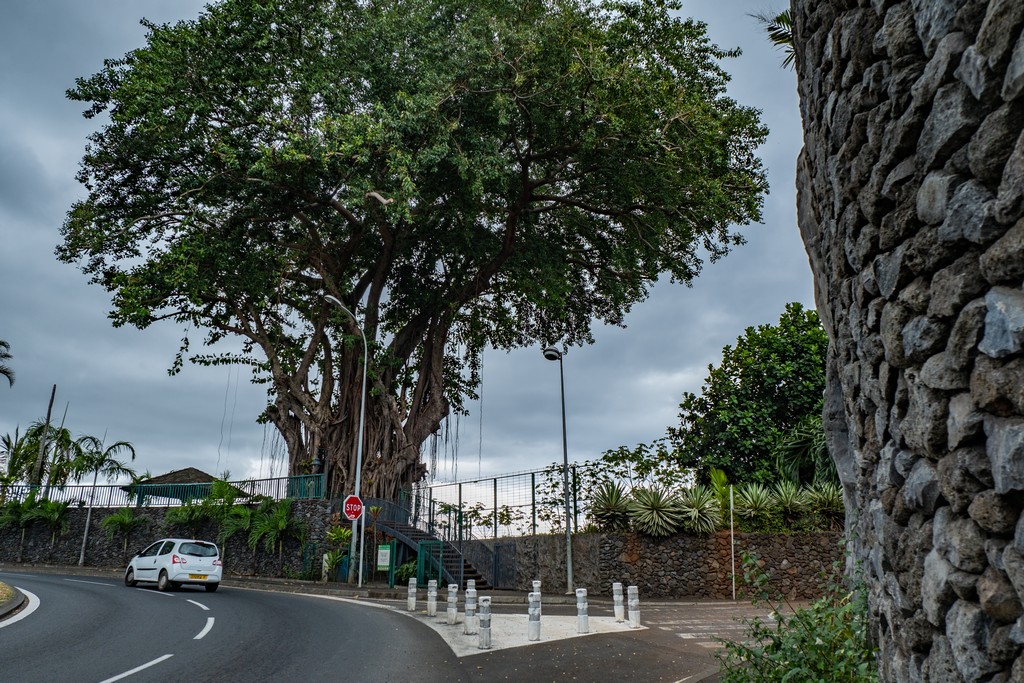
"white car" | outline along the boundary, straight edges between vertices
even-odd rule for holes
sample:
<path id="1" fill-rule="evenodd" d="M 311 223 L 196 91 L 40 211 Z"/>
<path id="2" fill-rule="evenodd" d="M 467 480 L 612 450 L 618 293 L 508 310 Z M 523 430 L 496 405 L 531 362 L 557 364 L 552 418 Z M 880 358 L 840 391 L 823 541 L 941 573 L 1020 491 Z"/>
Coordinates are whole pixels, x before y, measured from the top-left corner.
<path id="1" fill-rule="evenodd" d="M 217 591 L 222 577 L 222 564 L 217 546 L 213 542 L 191 539 L 179 539 L 172 538 L 158 540 L 134 556 L 127 567 L 124 578 L 125 584 L 131 588 L 139 582 L 155 582 L 159 591 L 165 591 L 179 587 L 183 584 L 192 584 L 203 585 L 208 592 Z"/>

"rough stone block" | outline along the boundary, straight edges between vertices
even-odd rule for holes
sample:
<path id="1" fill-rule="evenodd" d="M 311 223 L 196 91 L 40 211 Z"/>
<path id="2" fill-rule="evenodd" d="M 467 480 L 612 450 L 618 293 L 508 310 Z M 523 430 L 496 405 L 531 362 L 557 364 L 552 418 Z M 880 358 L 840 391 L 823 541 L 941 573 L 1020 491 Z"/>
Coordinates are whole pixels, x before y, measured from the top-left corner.
<path id="1" fill-rule="evenodd" d="M 921 589 L 923 610 L 928 621 L 933 625 L 940 628 L 944 626 L 945 615 L 955 596 L 949 581 L 949 577 L 954 571 L 953 567 L 940 553 L 933 549 L 924 558 Z"/>
<path id="2" fill-rule="evenodd" d="M 978 494 L 968 508 L 968 514 L 984 531 L 999 535 L 1012 534 L 1020 513 L 1020 505 L 1013 503 L 1005 496 L 999 494 L 993 490 L 988 490 Z"/>
<path id="3" fill-rule="evenodd" d="M 906 55 L 917 54 L 922 51 L 922 46 L 916 32 L 912 6 L 907 3 L 901 3 L 892 7 L 886 12 L 882 29 L 883 43 L 889 56 L 894 59 Z"/>
<path id="4" fill-rule="evenodd" d="M 918 155 L 923 169 L 930 170 L 941 166 L 957 150 L 968 142 L 981 118 L 975 100 L 966 86 L 961 83 L 956 83 L 941 87 L 938 91 L 919 140 Z"/>
<path id="5" fill-rule="evenodd" d="M 965 239 L 978 243 L 982 243 L 996 239 L 1003 231 L 989 206 L 994 195 L 977 180 L 971 180 L 958 187 L 950 202 L 946 218 L 939 228 L 938 237 L 940 241 L 949 242 Z"/>
<path id="6" fill-rule="evenodd" d="M 977 447 L 963 447 L 939 460 L 938 469 L 943 496 L 949 502 L 952 509 L 959 514 L 964 514 L 976 494 L 992 485 L 980 480 L 970 471 L 971 467 L 975 466 L 979 459 L 984 461 L 987 466 L 987 459 L 984 449 Z M 989 471 L 987 478 L 991 480 L 992 476 Z M 986 473 L 981 473 L 983 478 Z"/>
<path id="7" fill-rule="evenodd" d="M 985 284 L 981 277 L 978 259 L 975 253 L 967 253 L 951 265 L 937 272 L 932 280 L 928 310 L 929 315 L 942 316 L 951 316 L 959 312 L 964 305 L 984 291 Z"/>
<path id="8" fill-rule="evenodd" d="M 992 284 L 1001 284 L 1024 279 L 1024 219 L 1021 219 L 986 250 L 979 260 L 979 268 L 985 279 Z"/>
<path id="9" fill-rule="evenodd" d="M 920 511 L 927 515 L 933 514 L 941 497 L 941 492 L 936 466 L 929 460 L 922 458 L 916 462 L 903 487 L 903 497 L 908 508 Z"/>
<path id="10" fill-rule="evenodd" d="M 969 40 L 962 31 L 945 35 L 937 47 L 934 55 L 928 62 L 922 74 L 910 90 L 916 106 L 924 106 L 931 102 L 940 86 L 950 79 L 959 63 L 963 53 L 970 44 Z"/>
<path id="11" fill-rule="evenodd" d="M 946 426 L 948 411 L 948 399 L 944 393 L 930 389 L 923 382 L 917 381 L 910 386 L 909 401 L 906 415 L 901 426 L 903 437 L 909 447 L 920 453 L 924 453 L 935 459 L 942 457 L 946 452 L 948 437 Z"/>
<path id="12" fill-rule="evenodd" d="M 930 57 L 934 54 L 937 46 L 944 36 L 952 32 L 956 18 L 959 2 L 955 0 L 912 0 L 915 22 L 918 35 L 923 45 L 925 54 Z"/>
<path id="13" fill-rule="evenodd" d="M 941 224 L 947 216 L 947 208 L 956 190 L 963 182 L 965 178 L 943 170 L 937 170 L 929 173 L 923 181 L 917 195 L 916 202 L 916 209 L 918 217 L 921 221 L 930 224 Z"/>
<path id="14" fill-rule="evenodd" d="M 954 367 L 947 353 L 943 352 L 931 356 L 924 364 L 921 369 L 920 378 L 930 389 L 951 390 L 969 388 L 970 374 L 964 367 Z"/>
<path id="15" fill-rule="evenodd" d="M 988 656 L 986 644 L 989 631 L 991 627 L 991 619 L 978 605 L 959 599 L 948 611 L 946 625 L 946 635 L 950 642 L 954 660 L 959 671 L 963 678 L 970 683 L 981 680 L 987 675 L 1002 668 Z"/>
<path id="16" fill-rule="evenodd" d="M 960 64 L 954 74 L 961 82 L 965 84 L 975 99 L 980 100 L 986 99 L 991 96 L 999 85 L 994 75 L 989 67 L 987 58 L 978 52 L 973 44 L 964 52 Z"/>
<path id="17" fill-rule="evenodd" d="M 955 449 L 971 440 L 982 432 L 982 415 L 976 408 L 970 393 L 960 393 L 949 400 L 949 416 L 947 421 L 948 445 L 951 450 Z"/>
<path id="18" fill-rule="evenodd" d="M 944 347 L 946 342 L 949 328 L 940 319 L 928 316 L 917 316 L 909 321 L 902 331 L 904 357 L 911 362 L 921 362 Z"/>
<path id="19" fill-rule="evenodd" d="M 976 405 L 991 414 L 1004 417 L 1024 414 L 1024 359 L 1018 358 L 1006 363 L 1000 362 L 983 355 L 978 357 L 971 378 L 971 393 Z"/>
<path id="20" fill-rule="evenodd" d="M 987 309 L 984 335 L 979 345 L 979 351 L 993 358 L 1000 358 L 1020 352 L 1024 349 L 1024 291 L 1003 287 L 994 287 L 987 293 L 985 298 Z"/>
<path id="21" fill-rule="evenodd" d="M 1024 556 L 1013 545 L 1009 545 L 1004 548 L 1002 560 L 1004 571 L 1019 598 L 1024 594 Z"/>
<path id="22" fill-rule="evenodd" d="M 981 606 L 987 615 L 998 623 L 1007 624 L 1014 622 L 1024 611 L 1014 588 L 1004 573 L 992 567 L 988 567 L 978 581 L 977 589 Z"/>
<path id="23" fill-rule="evenodd" d="M 952 328 L 946 349 L 951 364 L 955 367 L 966 367 L 970 360 L 977 355 L 977 345 L 983 333 L 985 317 L 987 313 L 987 306 L 984 299 L 978 298 L 964 306 Z"/>
<path id="24" fill-rule="evenodd" d="M 904 305 L 897 302 L 890 301 L 883 307 L 880 323 L 880 336 L 885 352 L 886 361 L 891 365 L 898 368 L 906 368 L 909 364 L 904 354 L 902 335 L 903 328 L 909 321 L 911 317 L 911 311 Z"/>
<path id="25" fill-rule="evenodd" d="M 987 183 L 997 184 L 1001 178 L 1003 170 L 1014 148 L 1015 143 L 1021 132 L 1021 123 L 1024 118 L 1024 103 L 1006 103 L 986 117 L 973 136 L 968 146 L 968 160 L 971 171 L 978 178 Z"/>
<path id="26" fill-rule="evenodd" d="M 929 683 L 964 683 L 964 679 L 958 669 L 952 652 L 952 648 L 948 638 L 944 636 L 936 636 L 926 661 L 922 669 L 922 681 Z"/>
<path id="27" fill-rule="evenodd" d="M 1013 149 L 1004 166 L 993 213 L 996 219 L 1003 224 L 1011 224 L 1018 220 L 1024 213 L 1024 130 L 1022 130 L 1015 143 Z M 1024 36 L 1021 43 L 1024 44 Z"/>
<path id="28" fill-rule="evenodd" d="M 1002 494 L 1014 491 L 1024 491 L 1024 418 L 1003 418 L 986 416 L 984 420 L 984 428 L 986 436 L 986 453 L 991 464 L 995 490 Z"/>
<path id="29" fill-rule="evenodd" d="M 979 53 L 986 57 L 990 68 L 998 69 L 1007 61 L 1014 38 L 1018 35 L 1021 24 L 1024 23 L 1024 4 L 1018 0 L 990 0 L 983 22 L 977 36 L 975 45 Z"/>
<path id="30" fill-rule="evenodd" d="M 1001 92 L 1002 98 L 1006 101 L 1010 101 L 1019 97 L 1024 90 L 1024 33 L 1018 39 L 1012 53 L 1011 59 L 1006 71 Z"/>
<path id="31" fill-rule="evenodd" d="M 1019 650 L 1018 644 L 1014 642 L 1011 636 L 1013 625 L 1004 625 L 991 629 L 987 646 L 988 654 L 993 661 L 1003 664 L 1012 662 Z M 1004 672 L 991 679 L 989 683 L 1011 683 L 1010 675 Z M 1000 682 L 999 676 L 1004 676 Z"/>

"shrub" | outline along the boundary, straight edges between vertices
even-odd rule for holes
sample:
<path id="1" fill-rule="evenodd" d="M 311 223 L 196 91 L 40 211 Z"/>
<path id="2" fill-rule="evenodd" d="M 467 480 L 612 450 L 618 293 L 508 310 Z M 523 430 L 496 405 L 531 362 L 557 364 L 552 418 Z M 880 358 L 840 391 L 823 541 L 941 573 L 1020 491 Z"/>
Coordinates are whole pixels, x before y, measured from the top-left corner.
<path id="1" fill-rule="evenodd" d="M 826 527 L 835 530 L 841 530 L 844 524 L 845 512 L 841 487 L 832 483 L 819 483 L 807 491 L 808 509 L 823 522 Z"/>
<path id="2" fill-rule="evenodd" d="M 610 532 L 619 532 L 628 530 L 630 523 L 630 504 L 623 486 L 613 481 L 605 481 L 597 490 L 592 498 L 590 513 L 596 525 L 600 530 Z"/>
<path id="3" fill-rule="evenodd" d="M 715 493 L 709 488 L 699 485 L 683 491 L 679 498 L 681 511 L 683 516 L 682 526 L 684 530 L 699 534 L 711 534 L 720 526 L 722 519 L 720 503 Z"/>
<path id="4" fill-rule="evenodd" d="M 788 525 L 792 525 L 808 507 L 808 499 L 805 491 L 795 482 L 788 480 L 783 480 L 776 483 L 772 490 L 772 495 L 776 505 Z"/>
<path id="5" fill-rule="evenodd" d="M 639 532 L 652 537 L 666 537 L 682 529 L 683 513 L 678 497 L 659 488 L 638 488 L 633 490 L 629 509 L 633 527 Z"/>
<path id="6" fill-rule="evenodd" d="M 395 578 L 396 584 L 401 583 L 407 584 L 410 578 L 416 577 L 417 568 L 417 564 L 416 560 L 411 560 L 397 567 L 395 571 Z"/>
<path id="7" fill-rule="evenodd" d="M 722 683 L 794 683 L 798 681 L 827 681 L 831 683 L 874 683 L 878 680 L 875 652 L 871 646 L 868 634 L 869 625 L 864 587 L 860 584 L 852 593 L 834 580 L 827 585 L 825 596 L 804 609 L 790 610 L 791 614 L 782 613 L 779 602 L 775 602 L 774 621 L 767 621 L 757 618 L 745 620 L 746 634 L 741 642 L 722 642 L 724 650 L 718 654 L 723 674 Z M 743 554 L 744 580 L 759 594 L 753 601 L 756 606 L 767 602 L 767 576 L 758 569 L 755 557 Z"/>

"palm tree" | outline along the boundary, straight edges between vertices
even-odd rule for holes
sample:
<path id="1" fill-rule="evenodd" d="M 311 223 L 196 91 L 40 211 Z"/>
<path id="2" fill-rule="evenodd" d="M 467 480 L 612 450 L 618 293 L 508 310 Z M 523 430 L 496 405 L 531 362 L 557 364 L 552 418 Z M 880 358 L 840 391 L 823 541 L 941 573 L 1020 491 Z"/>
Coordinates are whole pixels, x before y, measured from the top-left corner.
<path id="1" fill-rule="evenodd" d="M 79 438 L 76 442 L 79 448 L 79 455 L 72 463 L 72 476 L 78 483 L 84 475 L 91 472 L 93 478 L 79 562 L 79 567 L 84 565 L 86 547 L 96 484 L 101 472 L 109 483 L 120 477 L 125 476 L 132 477 L 134 471 L 115 457 L 120 451 L 128 451 L 133 461 L 136 455 L 134 447 L 129 442 L 119 441 L 105 448 L 102 440 L 90 435 L 86 435 Z"/>
<path id="2" fill-rule="evenodd" d="M 43 499 L 27 513 L 29 521 L 39 521 L 51 529 L 51 549 L 55 544 L 55 539 L 59 532 L 62 536 L 67 531 L 69 524 L 67 517 L 68 502 L 60 502 Z"/>
<path id="3" fill-rule="evenodd" d="M 149 522 L 148 517 L 135 517 L 132 509 L 128 507 L 122 507 L 116 512 L 104 518 L 100 523 L 101 528 L 106 532 L 108 539 L 112 540 L 119 532 L 122 536 L 123 542 L 123 552 L 122 557 L 123 561 L 127 562 L 127 551 L 130 535 L 133 530 Z"/>
<path id="4" fill-rule="evenodd" d="M 63 426 L 55 427 L 42 421 L 31 424 L 25 434 L 26 446 L 32 453 L 38 453 L 42 442 L 43 453 L 42 470 L 39 474 L 39 480 L 32 483 L 41 483 L 42 477 L 46 477 L 46 487 L 43 494 L 45 499 L 51 487 L 62 487 L 75 472 L 75 464 L 83 455 L 82 445 L 72 437 L 71 432 Z"/>
<path id="5" fill-rule="evenodd" d="M 9 487 L 20 481 L 27 481 L 29 477 L 31 466 L 33 462 L 33 454 L 24 436 L 19 435 L 19 430 L 16 428 L 13 438 L 8 434 L 0 435 L 0 504 L 5 501 Z"/>
<path id="6" fill-rule="evenodd" d="M 786 9 L 776 14 L 772 11 L 754 13 L 749 15 L 761 23 L 764 27 L 773 45 L 783 49 L 785 56 L 783 63 L 783 68 L 792 68 L 795 58 L 795 46 L 792 27 L 792 19 L 790 10 Z"/>
<path id="7" fill-rule="evenodd" d="M 4 340 L 0 340 L 0 375 L 7 378 L 11 387 L 15 380 L 15 374 L 12 368 L 7 363 L 12 357 L 10 353 L 10 346 L 8 342 Z"/>
<path id="8" fill-rule="evenodd" d="M 11 500 L 0 507 L 0 528 L 11 526 L 18 526 L 21 530 L 16 562 L 21 563 L 23 559 L 23 547 L 27 529 L 35 519 L 31 513 L 37 506 L 36 491 L 31 491 L 23 501 Z"/>

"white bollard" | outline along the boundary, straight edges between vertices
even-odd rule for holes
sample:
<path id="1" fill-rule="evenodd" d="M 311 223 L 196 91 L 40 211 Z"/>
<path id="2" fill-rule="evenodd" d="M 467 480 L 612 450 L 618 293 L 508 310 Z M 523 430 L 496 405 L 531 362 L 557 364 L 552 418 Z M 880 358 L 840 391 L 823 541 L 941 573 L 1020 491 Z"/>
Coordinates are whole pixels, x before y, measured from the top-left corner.
<path id="1" fill-rule="evenodd" d="M 477 618 L 476 614 L 477 606 L 477 592 L 474 585 L 468 585 L 466 591 L 464 611 L 465 611 L 464 626 L 464 635 L 470 635 L 477 633 Z M 472 580 L 467 584 L 476 584 Z"/>
<path id="2" fill-rule="evenodd" d="M 531 592 L 529 595 L 528 624 L 528 641 L 540 641 L 540 635 L 541 601 L 539 592 Z"/>
<path id="3" fill-rule="evenodd" d="M 407 603 L 407 610 L 413 613 L 416 609 L 416 578 L 414 577 L 409 579 Z"/>
<path id="4" fill-rule="evenodd" d="M 428 581 L 427 596 L 427 617 L 435 617 L 437 610 L 437 581 L 433 579 Z"/>
<path id="5" fill-rule="evenodd" d="M 614 582 L 612 588 L 614 612 L 614 615 L 616 622 L 620 623 L 625 621 L 625 609 L 623 597 L 623 588 L 621 582 Z"/>
<path id="6" fill-rule="evenodd" d="M 532 581 L 533 591 L 537 596 L 537 603 L 538 615 L 540 615 L 541 605 L 541 581 L 539 580 Z"/>
<path id="7" fill-rule="evenodd" d="M 629 586 L 627 590 L 628 596 L 628 606 L 629 628 L 640 628 L 640 613 L 639 602 L 638 587 L 634 586 Z"/>
<path id="8" fill-rule="evenodd" d="M 491 598 L 483 595 L 480 599 L 479 626 L 478 645 L 479 649 L 491 649 Z"/>
<path id="9" fill-rule="evenodd" d="M 589 621 L 587 595 L 587 589 L 580 588 L 575 590 L 577 601 L 578 624 L 577 629 L 577 634 L 585 634 L 589 633 Z"/>
<path id="10" fill-rule="evenodd" d="M 447 607 L 447 611 L 446 613 L 448 626 L 457 624 L 458 608 L 457 609 L 458 597 L 458 584 L 448 584 Z"/>

